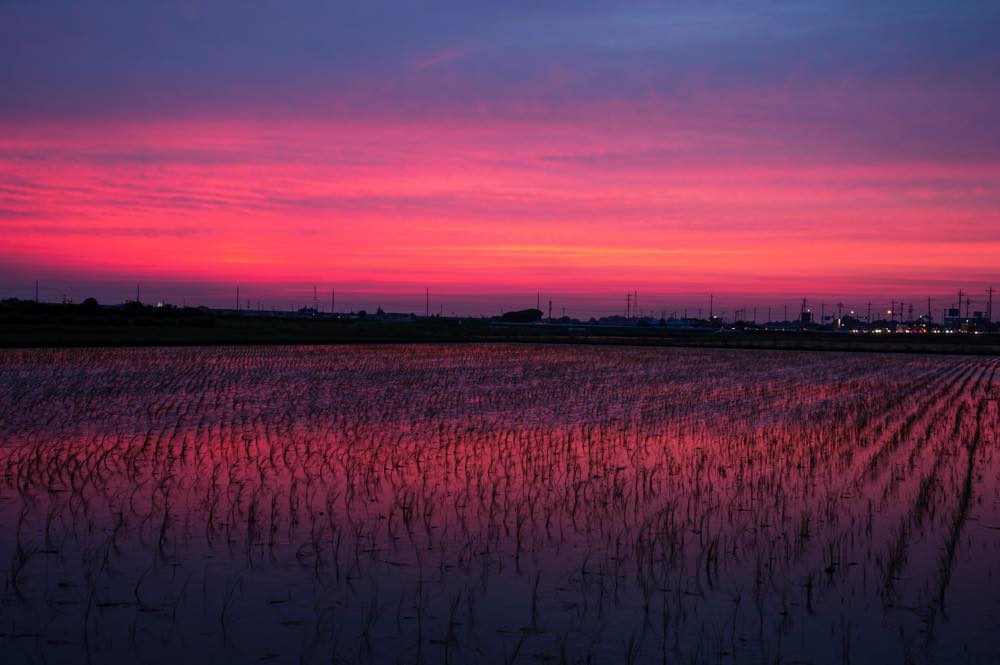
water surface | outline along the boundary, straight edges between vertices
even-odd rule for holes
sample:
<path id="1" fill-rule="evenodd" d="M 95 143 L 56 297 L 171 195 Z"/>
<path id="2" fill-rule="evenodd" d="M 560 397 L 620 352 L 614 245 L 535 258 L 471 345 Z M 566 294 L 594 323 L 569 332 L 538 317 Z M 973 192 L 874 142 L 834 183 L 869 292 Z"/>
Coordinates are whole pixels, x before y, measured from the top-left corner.
<path id="1" fill-rule="evenodd" d="M 0 560 L 5 576 L 0 614 L 0 662 L 46 662 L 569 663 L 1000 663 L 1000 477 L 997 358 L 674 349 L 431 345 L 0 351 Z"/>

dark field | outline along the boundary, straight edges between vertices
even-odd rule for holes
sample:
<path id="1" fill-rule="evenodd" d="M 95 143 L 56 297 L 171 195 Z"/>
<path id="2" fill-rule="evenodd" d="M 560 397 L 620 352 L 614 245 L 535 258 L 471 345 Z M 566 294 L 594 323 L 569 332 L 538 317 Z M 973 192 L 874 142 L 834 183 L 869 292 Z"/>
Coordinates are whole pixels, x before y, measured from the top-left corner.
<path id="1" fill-rule="evenodd" d="M 657 325 L 513 324 L 482 318 L 427 318 L 399 319 L 272 316 L 253 312 L 240 313 L 194 308 L 160 308 L 139 305 L 118 309 L 49 304 L 20 301 L 16 305 L 0 306 L 0 348 L 261 345 L 463 343 L 541 343 L 720 348 L 869 352 L 892 352 L 1000 355 L 1000 334 L 859 334 L 814 330 L 724 330 L 708 327 L 688 329 Z"/>
<path id="2" fill-rule="evenodd" d="M 979 357 L 613 347 L 462 344 L 427 345 L 29 350 L 0 350 L 0 561 L 5 577 L 0 608 L 0 663 L 217 663 L 240 662 L 376 663 L 1000 663 L 1000 361 Z"/>

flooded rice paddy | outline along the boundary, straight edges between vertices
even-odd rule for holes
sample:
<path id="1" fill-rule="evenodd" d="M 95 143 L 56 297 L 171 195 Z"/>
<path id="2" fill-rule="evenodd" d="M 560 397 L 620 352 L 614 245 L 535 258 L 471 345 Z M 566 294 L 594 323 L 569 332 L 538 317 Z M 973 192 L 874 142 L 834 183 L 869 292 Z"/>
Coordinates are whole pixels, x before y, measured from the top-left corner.
<path id="1" fill-rule="evenodd" d="M 996 358 L 711 350 L 508 346 L 384 346 L 0 351 L 0 663 L 229 663 L 1000 663 L 1000 363 Z"/>

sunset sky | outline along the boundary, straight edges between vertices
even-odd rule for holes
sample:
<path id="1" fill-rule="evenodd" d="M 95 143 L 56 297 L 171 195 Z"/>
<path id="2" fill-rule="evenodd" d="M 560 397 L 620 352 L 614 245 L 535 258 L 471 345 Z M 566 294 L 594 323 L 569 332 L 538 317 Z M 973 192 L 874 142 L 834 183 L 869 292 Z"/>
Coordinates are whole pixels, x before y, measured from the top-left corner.
<path id="1" fill-rule="evenodd" d="M 138 282 L 149 299 L 228 306 L 237 284 L 254 305 L 302 306 L 318 284 L 324 307 L 336 286 L 340 307 L 423 310 L 425 287 L 445 312 L 482 313 L 534 305 L 536 294 L 577 316 L 618 312 L 632 289 L 649 309 L 704 306 L 712 292 L 722 307 L 793 302 L 925 301 L 931 295 L 942 307 L 960 287 L 981 301 L 987 286 L 1000 284 L 1000 2 L 609 2 L 573 1 L 311 2 L 70 2 L 6 0 L 0 7 L 0 295 L 32 298 L 36 278 L 45 300 L 92 295 L 107 303 L 133 297 Z"/>

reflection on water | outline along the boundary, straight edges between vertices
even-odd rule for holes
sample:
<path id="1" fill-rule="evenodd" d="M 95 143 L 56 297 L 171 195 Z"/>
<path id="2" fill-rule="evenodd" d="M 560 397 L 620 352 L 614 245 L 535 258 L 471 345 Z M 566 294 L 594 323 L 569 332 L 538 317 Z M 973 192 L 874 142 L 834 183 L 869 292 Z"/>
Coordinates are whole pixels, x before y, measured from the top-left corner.
<path id="1" fill-rule="evenodd" d="M 0 662 L 177 662 L 514 663 L 1000 662 L 1000 476 L 997 359 L 706 350 L 505 346 L 360 347 L 7 351 L 0 354 L 0 563 L 6 572 L 0 614 Z"/>

